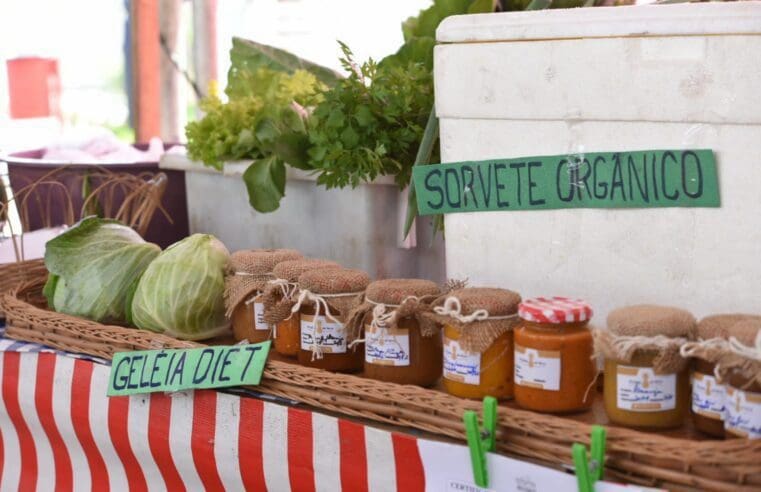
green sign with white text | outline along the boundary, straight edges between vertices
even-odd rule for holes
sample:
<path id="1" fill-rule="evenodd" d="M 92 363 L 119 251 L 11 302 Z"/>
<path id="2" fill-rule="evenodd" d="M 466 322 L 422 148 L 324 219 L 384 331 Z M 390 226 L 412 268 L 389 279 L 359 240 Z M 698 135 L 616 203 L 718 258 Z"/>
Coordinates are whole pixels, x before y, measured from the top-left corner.
<path id="1" fill-rule="evenodd" d="M 262 343 L 242 345 L 205 347 L 192 349 L 175 349 L 120 352 L 115 354 L 112 363 L 107 396 L 116 396 L 155 392 L 167 392 L 191 389 L 218 388 L 245 385 L 258 385 L 266 362 L 271 342 L 267 341 Z"/>
<path id="2" fill-rule="evenodd" d="M 503 159 L 421 166 L 412 168 L 419 215 L 498 210 L 538 210 L 572 208 L 720 207 L 718 179 L 715 159 L 712 149 L 694 150 L 655 150 L 624 152 L 610 152 Z"/>

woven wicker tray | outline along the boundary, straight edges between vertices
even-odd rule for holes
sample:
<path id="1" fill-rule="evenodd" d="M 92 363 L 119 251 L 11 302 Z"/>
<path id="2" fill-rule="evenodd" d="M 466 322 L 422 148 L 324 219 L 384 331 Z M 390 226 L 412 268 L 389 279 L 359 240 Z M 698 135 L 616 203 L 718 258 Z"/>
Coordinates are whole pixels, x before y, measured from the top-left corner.
<path id="1" fill-rule="evenodd" d="M 42 259 L 31 260 L 2 264 L 0 264 L 0 294 L 11 291 L 21 285 L 44 277 L 48 274 Z M 0 303 L 0 319 L 4 319 L 4 314 Z"/>
<path id="2" fill-rule="evenodd" d="M 382 382 L 351 375 L 339 374 L 304 367 L 272 358 L 267 365 L 258 391 L 290 399 L 324 410 L 396 426 L 416 429 L 464 441 L 463 412 L 467 409 L 480 410 L 480 402 L 461 399 L 436 390 Z M 606 478 L 679 490 L 693 489 L 739 491 L 761 490 L 761 440 L 699 441 L 614 427 L 608 427 Z M 0 297 L 0 308 L 6 312 L 6 335 L 16 339 L 40 343 L 68 351 L 79 352 L 110 359 L 116 351 L 195 347 L 201 344 L 182 341 L 145 331 L 101 324 L 52 312 L 44 308 L 40 293 L 44 281 L 42 277 Z M 525 458 L 556 467 L 571 464 L 570 450 L 573 442 L 589 442 L 590 425 L 573 419 L 535 413 L 501 405 L 498 420 L 498 452 Z"/>

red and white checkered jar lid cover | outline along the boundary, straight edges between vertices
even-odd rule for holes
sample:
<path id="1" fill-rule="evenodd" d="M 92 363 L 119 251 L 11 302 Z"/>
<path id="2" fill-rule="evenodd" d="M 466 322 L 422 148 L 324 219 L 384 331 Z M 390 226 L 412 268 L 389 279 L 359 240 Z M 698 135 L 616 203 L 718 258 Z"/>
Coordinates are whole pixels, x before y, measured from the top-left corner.
<path id="1" fill-rule="evenodd" d="M 528 321 L 539 323 L 551 323 L 555 324 L 587 321 L 591 319 L 593 312 L 591 307 L 585 300 L 562 297 L 553 297 L 549 298 L 539 297 L 522 301 L 518 309 L 518 313 L 521 318 Z"/>

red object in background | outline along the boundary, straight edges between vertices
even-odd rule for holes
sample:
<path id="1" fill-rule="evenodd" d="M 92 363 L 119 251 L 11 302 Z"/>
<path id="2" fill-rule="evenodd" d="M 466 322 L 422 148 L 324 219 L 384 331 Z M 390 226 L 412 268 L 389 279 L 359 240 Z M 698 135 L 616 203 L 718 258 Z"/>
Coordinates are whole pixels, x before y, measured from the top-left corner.
<path id="1" fill-rule="evenodd" d="M 50 116 L 61 117 L 60 100 L 61 86 L 58 67 L 58 60 L 54 59 L 34 57 L 26 57 L 6 60 L 10 98 L 10 116 L 15 119 L 24 118 L 49 117 Z"/>

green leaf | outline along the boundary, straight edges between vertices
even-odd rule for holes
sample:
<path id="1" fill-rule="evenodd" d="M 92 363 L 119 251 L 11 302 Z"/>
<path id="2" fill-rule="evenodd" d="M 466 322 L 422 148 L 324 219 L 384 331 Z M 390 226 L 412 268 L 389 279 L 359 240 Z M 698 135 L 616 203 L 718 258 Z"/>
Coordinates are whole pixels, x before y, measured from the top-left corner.
<path id="1" fill-rule="evenodd" d="M 359 105 L 356 110 L 355 115 L 354 115 L 357 122 L 360 126 L 368 126 L 373 123 L 375 119 L 370 108 L 366 105 Z"/>
<path id="2" fill-rule="evenodd" d="M 51 298 L 55 311 L 107 323 L 124 321 L 126 293 L 129 286 L 138 278 L 160 251 L 157 245 L 145 242 L 134 230 L 114 220 L 105 220 L 92 216 L 84 219 L 62 234 L 47 242 L 45 246 L 45 265 L 50 274 L 45 291 L 49 303 Z"/>
<path id="3" fill-rule="evenodd" d="M 246 170 L 243 175 L 243 180 L 246 186 L 249 198 L 250 205 L 256 210 L 264 213 L 276 210 L 279 206 L 280 201 L 284 195 L 285 181 L 285 168 L 283 162 L 273 155 L 272 156 L 254 161 Z"/>
<path id="4" fill-rule="evenodd" d="M 416 37 L 403 45 L 395 54 L 385 58 L 380 62 L 380 66 L 384 67 L 390 65 L 404 66 L 410 63 L 421 63 L 430 71 L 433 67 L 433 50 L 436 43 L 434 37 Z"/>
<path id="5" fill-rule="evenodd" d="M 490 13 L 494 11 L 494 0 L 474 0 L 468 8 L 467 13 L 469 14 L 486 13 Z"/>
<path id="6" fill-rule="evenodd" d="M 264 119 L 257 125 L 256 132 L 256 137 L 260 142 L 265 144 L 273 142 L 277 137 L 279 132 L 274 122 L 270 119 Z"/>
<path id="7" fill-rule="evenodd" d="M 552 0 L 532 0 L 525 8 L 526 11 L 537 10 L 541 10 L 549 8 L 552 4 Z"/>
<path id="8" fill-rule="evenodd" d="M 350 148 L 356 147 L 359 141 L 359 136 L 353 128 L 349 126 L 345 128 L 341 135 L 341 139 L 345 146 L 345 147 Z"/>
<path id="9" fill-rule="evenodd" d="M 443 17 L 465 13 L 472 0 L 434 0 L 434 8 L 440 11 Z"/>
<path id="10" fill-rule="evenodd" d="M 413 16 L 410 17 L 402 23 L 402 28 L 403 38 L 405 42 L 416 36 L 416 34 L 418 27 L 418 17 Z"/>
<path id="11" fill-rule="evenodd" d="M 340 109 L 336 108 L 331 111 L 331 112 L 325 124 L 329 127 L 341 127 L 344 123 L 344 116 Z"/>
<path id="12" fill-rule="evenodd" d="M 60 277 L 57 275 L 50 273 L 43 288 L 43 294 L 47 301 L 48 305 L 51 309 L 55 309 L 54 302 L 54 297 L 56 286 L 58 282 Z"/>
<path id="13" fill-rule="evenodd" d="M 435 144 L 438 139 L 439 133 L 439 124 L 438 119 L 435 113 L 435 107 L 432 107 L 430 112 L 419 148 L 417 152 L 414 165 L 424 165 L 429 163 L 433 154 Z M 414 185 L 410 185 L 406 217 L 404 228 L 404 237 L 407 237 L 414 221 L 417 215 L 417 200 Z"/>
<path id="14" fill-rule="evenodd" d="M 434 6 L 421 12 L 418 21 L 415 37 L 428 37 L 435 38 L 435 33 L 436 29 L 445 16 L 441 11 Z"/>
<path id="15" fill-rule="evenodd" d="M 278 136 L 274 143 L 273 151 L 276 156 L 286 163 L 299 169 L 311 171 L 312 167 L 309 163 L 309 158 L 308 154 L 309 146 L 309 139 L 307 135 L 302 133 L 290 132 Z"/>
<path id="16" fill-rule="evenodd" d="M 320 81 L 329 86 L 334 84 L 341 79 L 341 75 L 328 68 L 303 59 L 286 51 L 242 38 L 234 37 L 232 41 L 232 47 L 230 51 L 231 66 L 228 72 L 228 84 L 225 92 L 231 97 L 249 94 L 250 86 L 246 80 L 247 76 L 256 72 L 261 68 L 267 68 L 281 72 L 292 73 L 299 69 L 305 70 L 313 74 Z"/>

